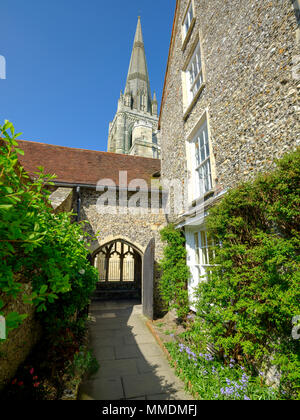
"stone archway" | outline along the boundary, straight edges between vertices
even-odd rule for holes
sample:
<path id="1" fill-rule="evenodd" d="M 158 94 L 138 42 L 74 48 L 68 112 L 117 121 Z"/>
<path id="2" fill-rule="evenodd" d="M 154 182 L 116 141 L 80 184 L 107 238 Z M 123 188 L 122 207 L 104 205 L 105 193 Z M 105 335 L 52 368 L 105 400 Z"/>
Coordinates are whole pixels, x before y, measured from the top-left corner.
<path id="1" fill-rule="evenodd" d="M 120 299 L 124 298 L 128 299 L 133 298 L 141 300 L 142 276 L 142 257 L 138 251 L 128 242 L 120 239 L 116 239 L 102 246 L 95 254 L 93 258 L 93 264 L 97 269 L 99 273 L 99 279 L 97 289 L 99 291 L 105 292 L 106 297 L 116 298 Z"/>
<path id="2" fill-rule="evenodd" d="M 138 244 L 132 243 L 129 238 L 120 236 L 118 237 L 108 237 L 105 241 L 101 241 L 91 254 L 91 258 L 92 264 L 99 270 L 99 279 L 96 296 L 100 299 L 102 297 L 106 299 L 119 299 L 123 298 L 128 299 L 132 298 L 140 300 L 143 306 L 143 314 L 153 320 L 153 293 L 154 271 L 154 238 L 150 241 L 147 247 L 142 247 Z"/>

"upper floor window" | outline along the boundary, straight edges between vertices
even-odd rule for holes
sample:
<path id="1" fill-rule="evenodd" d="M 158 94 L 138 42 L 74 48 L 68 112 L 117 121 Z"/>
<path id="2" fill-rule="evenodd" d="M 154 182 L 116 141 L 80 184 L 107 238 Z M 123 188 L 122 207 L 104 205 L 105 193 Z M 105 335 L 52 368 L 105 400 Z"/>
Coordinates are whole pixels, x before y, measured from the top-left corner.
<path id="1" fill-rule="evenodd" d="M 193 10 L 193 4 L 191 1 L 191 3 L 188 10 L 184 21 L 183 28 L 183 32 L 184 38 L 185 38 L 188 32 L 190 27 L 193 20 L 194 15 Z"/>
<path id="2" fill-rule="evenodd" d="M 189 104 L 193 100 L 203 83 L 203 75 L 201 58 L 200 43 L 199 42 L 189 63 L 185 71 L 186 75 L 187 97 Z"/>
<path id="3" fill-rule="evenodd" d="M 206 193 L 212 189 L 211 161 L 210 160 L 210 151 L 208 131 L 207 121 L 206 120 L 197 133 L 193 141 L 194 147 L 193 153 L 194 161 L 194 176 L 196 193 L 198 196 L 202 196 Z"/>

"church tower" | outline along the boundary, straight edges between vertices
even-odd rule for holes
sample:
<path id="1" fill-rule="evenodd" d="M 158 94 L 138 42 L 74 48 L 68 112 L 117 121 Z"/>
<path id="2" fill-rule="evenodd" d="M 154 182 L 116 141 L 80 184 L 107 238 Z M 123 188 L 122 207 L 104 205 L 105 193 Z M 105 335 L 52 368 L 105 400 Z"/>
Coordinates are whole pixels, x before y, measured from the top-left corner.
<path id="1" fill-rule="evenodd" d="M 141 156 L 152 158 L 160 158 L 160 151 L 158 131 L 158 105 L 155 92 L 152 98 L 146 59 L 140 18 L 139 16 L 132 52 L 124 95 L 121 90 L 117 112 L 114 119 L 109 125 L 108 152 Z"/>

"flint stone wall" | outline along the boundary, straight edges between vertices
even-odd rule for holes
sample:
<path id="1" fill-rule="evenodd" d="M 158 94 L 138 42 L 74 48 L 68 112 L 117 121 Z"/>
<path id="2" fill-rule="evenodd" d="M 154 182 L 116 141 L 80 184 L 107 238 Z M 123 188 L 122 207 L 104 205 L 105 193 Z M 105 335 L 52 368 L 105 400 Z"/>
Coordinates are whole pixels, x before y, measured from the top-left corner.
<path id="1" fill-rule="evenodd" d="M 184 49 L 181 28 L 189 0 L 179 0 L 166 83 L 165 95 L 160 119 L 161 131 L 162 176 L 166 178 L 183 178 L 187 173 L 185 143 L 188 136 L 207 108 L 209 119 L 210 137 L 215 163 L 215 189 L 221 191 L 235 186 L 242 181 L 251 179 L 259 172 L 269 171 L 273 166 L 274 159 L 295 148 L 299 143 L 299 90 L 300 86 L 299 65 L 297 70 L 296 61 L 300 64 L 299 33 L 293 2 L 289 0 L 214 0 L 194 0 L 196 20 L 189 40 Z M 194 105 L 184 119 L 182 80 L 182 70 L 189 59 L 198 37 L 200 38 L 203 56 L 203 69 L 206 79 L 204 88 Z"/>
<path id="2" fill-rule="evenodd" d="M 0 390 L 14 377 L 19 367 L 26 359 L 35 345 L 41 337 L 41 328 L 35 316 L 35 307 L 32 305 L 27 305 L 23 303 L 23 293 L 21 293 L 17 299 L 9 299 L 3 296 L 4 306 L 3 313 L 7 314 L 11 312 L 17 312 L 21 314 L 27 314 L 28 316 L 18 328 L 10 332 L 7 339 L 1 342 L 0 349 Z M 31 288 L 30 284 L 23 285 L 23 292 L 29 294 L 31 293 Z"/>
<path id="3" fill-rule="evenodd" d="M 81 197 L 82 203 L 80 219 L 89 221 L 85 228 L 91 235 L 96 236 L 97 240 L 92 241 L 91 252 L 95 252 L 103 245 L 113 240 L 120 239 L 125 239 L 140 250 L 142 255 L 153 237 L 155 241 L 155 259 L 154 288 L 154 309 L 157 314 L 161 311 L 161 302 L 158 291 L 159 273 L 157 265 L 162 256 L 163 249 L 163 245 L 160 238 L 160 231 L 166 224 L 166 219 L 158 205 L 156 209 L 158 214 L 151 214 L 151 208 L 144 209 L 148 214 L 112 214 L 116 207 L 106 208 L 110 213 L 106 214 L 102 214 L 97 207 L 97 202 L 101 195 L 101 193 L 91 189 L 82 189 Z M 117 193 L 116 200 L 120 199 Z"/>

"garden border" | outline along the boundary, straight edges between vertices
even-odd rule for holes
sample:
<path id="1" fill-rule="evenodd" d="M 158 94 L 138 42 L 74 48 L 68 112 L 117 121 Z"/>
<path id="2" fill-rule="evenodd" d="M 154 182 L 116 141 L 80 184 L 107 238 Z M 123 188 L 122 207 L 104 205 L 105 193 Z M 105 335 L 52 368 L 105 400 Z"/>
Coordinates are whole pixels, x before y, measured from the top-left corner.
<path id="1" fill-rule="evenodd" d="M 177 362 L 173 360 L 169 352 L 160 338 L 156 332 L 152 321 L 147 319 L 146 324 L 146 325 L 157 342 L 165 354 L 167 358 L 174 366 L 176 373 L 179 371 L 180 374 L 183 374 L 183 370 L 177 368 Z M 199 399 L 199 395 L 198 393 L 194 391 L 192 383 L 184 377 L 182 380 L 187 387 L 189 392 L 191 393 L 194 398 Z"/>

